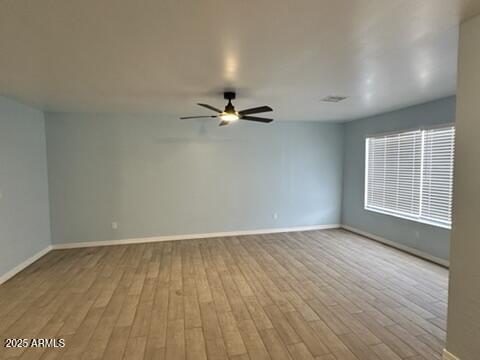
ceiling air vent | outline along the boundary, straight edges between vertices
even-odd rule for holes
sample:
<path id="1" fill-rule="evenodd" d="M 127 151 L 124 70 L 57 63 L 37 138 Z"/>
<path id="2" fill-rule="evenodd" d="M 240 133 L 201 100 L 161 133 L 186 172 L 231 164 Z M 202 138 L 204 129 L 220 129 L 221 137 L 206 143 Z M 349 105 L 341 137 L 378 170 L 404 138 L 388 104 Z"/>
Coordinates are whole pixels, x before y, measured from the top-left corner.
<path id="1" fill-rule="evenodd" d="M 346 99 L 347 99 L 347 96 L 343 96 L 331 95 L 322 99 L 323 102 L 326 102 L 337 103 Z"/>

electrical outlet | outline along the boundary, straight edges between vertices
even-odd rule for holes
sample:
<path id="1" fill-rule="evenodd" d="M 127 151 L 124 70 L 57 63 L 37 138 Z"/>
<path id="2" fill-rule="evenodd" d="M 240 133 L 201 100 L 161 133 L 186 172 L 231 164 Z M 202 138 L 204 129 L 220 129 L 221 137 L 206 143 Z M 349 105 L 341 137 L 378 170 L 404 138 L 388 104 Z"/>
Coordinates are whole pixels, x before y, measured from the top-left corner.
<path id="1" fill-rule="evenodd" d="M 276 211 L 274 214 L 273 212 L 273 216 L 272 214 L 274 220 L 277 220 L 278 218 L 278 214 Z"/>
<path id="2" fill-rule="evenodd" d="M 118 229 L 118 223 L 116 222 L 112 222 L 112 229 L 114 230 Z"/>

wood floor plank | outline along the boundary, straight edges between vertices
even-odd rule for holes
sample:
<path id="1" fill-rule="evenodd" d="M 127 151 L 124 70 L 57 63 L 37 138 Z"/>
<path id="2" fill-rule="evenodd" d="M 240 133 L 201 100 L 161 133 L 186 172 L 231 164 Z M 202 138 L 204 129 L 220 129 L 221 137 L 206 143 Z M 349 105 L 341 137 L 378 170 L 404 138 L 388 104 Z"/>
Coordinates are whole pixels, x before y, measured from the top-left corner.
<path id="1" fill-rule="evenodd" d="M 251 359 L 256 359 L 260 360 L 265 359 L 271 359 L 269 354 L 257 330 L 253 321 L 251 320 L 243 320 L 238 323 L 240 332 L 246 347 L 249 355 Z"/>
<path id="2" fill-rule="evenodd" d="M 310 323 L 313 329 L 315 329 L 317 336 L 321 338 L 327 346 L 331 353 L 339 359 L 346 360 L 359 360 L 349 349 L 345 344 L 323 321 L 319 320 Z"/>
<path id="3" fill-rule="evenodd" d="M 207 355 L 209 360 L 221 360 L 226 359 L 228 358 L 223 338 L 212 338 L 210 339 L 206 338 L 207 351 Z"/>
<path id="4" fill-rule="evenodd" d="M 292 326 L 285 317 L 276 305 L 271 305 L 264 308 L 271 321 L 274 327 L 286 345 L 293 344 L 297 343 L 301 341 L 301 339 Z"/>
<path id="5" fill-rule="evenodd" d="M 290 360 L 292 359 L 285 344 L 283 342 L 280 337 L 277 333 L 275 329 L 271 328 L 260 330 L 260 334 L 265 345 L 272 359 L 279 360 Z"/>
<path id="6" fill-rule="evenodd" d="M 416 351 L 427 360 L 440 359 L 441 355 L 426 344 L 415 337 L 409 333 L 399 325 L 396 325 L 388 328 L 391 332 L 407 343 Z"/>
<path id="7" fill-rule="evenodd" d="M 206 346 L 204 336 L 201 328 L 190 328 L 185 330 L 186 344 L 186 350 L 187 360 L 207 360 Z"/>
<path id="8" fill-rule="evenodd" d="M 356 318 L 358 319 L 376 335 L 383 343 L 385 345 L 394 350 L 396 354 L 402 358 L 408 358 L 418 354 L 415 350 L 412 349 L 409 345 L 393 334 L 377 323 L 371 318 L 366 314 L 356 314 Z M 383 349 L 383 346 L 380 346 L 379 349 Z"/>
<path id="9" fill-rule="evenodd" d="M 165 347 L 162 347 L 163 339 L 157 338 L 158 337 L 149 336 L 147 342 L 144 355 L 144 359 L 147 360 L 161 360 L 165 359 Z"/>
<path id="10" fill-rule="evenodd" d="M 247 353 L 245 345 L 239 330 L 238 329 L 236 320 L 232 312 L 223 312 L 218 314 L 219 321 L 223 336 L 227 352 L 229 356 L 241 355 Z"/>
<path id="11" fill-rule="evenodd" d="M 212 301 L 208 303 L 203 303 L 200 305 L 201 309 L 202 320 L 202 324 L 206 340 L 207 339 L 215 339 L 222 338 L 222 334 L 217 314 L 215 309 L 215 305 Z"/>
<path id="12" fill-rule="evenodd" d="M 386 345 L 382 343 L 383 344 L 378 344 L 371 347 L 373 351 L 380 359 L 385 360 L 401 360 L 403 359 L 399 356 Z"/>
<path id="13" fill-rule="evenodd" d="M 334 356 L 329 354 L 328 355 L 318 356 L 320 357 L 315 357 L 315 360 L 335 360 L 339 359 Z M 338 358 L 341 359 L 343 358 Z"/>
<path id="14" fill-rule="evenodd" d="M 300 337 L 309 350 L 309 351 L 314 357 L 327 354 L 330 352 L 326 345 L 322 341 L 317 335 L 315 330 L 304 320 L 300 313 L 294 312 L 290 312 L 285 315 L 289 322 Z"/>
<path id="15" fill-rule="evenodd" d="M 166 359 L 179 360 L 186 360 L 185 345 L 185 335 L 184 322 L 181 318 L 176 320 L 171 320 L 168 322 L 167 329 L 166 354 Z"/>
<path id="16" fill-rule="evenodd" d="M 349 333 L 351 334 L 339 335 L 340 339 L 346 344 L 359 360 L 383 360 L 377 356 L 375 352 L 364 342 L 362 338 L 353 333 Z"/>
<path id="17" fill-rule="evenodd" d="M 123 359 L 126 360 L 140 360 L 144 358 L 144 355 L 147 339 L 146 337 L 132 337 L 134 338 L 130 338 L 127 344 L 125 354 Z"/>
<path id="18" fill-rule="evenodd" d="M 300 342 L 295 344 L 288 345 L 288 349 L 291 355 L 294 360 L 314 360 L 313 356 L 309 351 L 306 345 L 305 344 Z"/>
<path id="19" fill-rule="evenodd" d="M 122 359 L 124 354 L 128 339 L 130 331 L 130 327 L 115 327 L 113 331 L 105 351 L 102 359 L 114 360 L 118 359 Z M 68 348 L 68 342 L 67 345 Z"/>

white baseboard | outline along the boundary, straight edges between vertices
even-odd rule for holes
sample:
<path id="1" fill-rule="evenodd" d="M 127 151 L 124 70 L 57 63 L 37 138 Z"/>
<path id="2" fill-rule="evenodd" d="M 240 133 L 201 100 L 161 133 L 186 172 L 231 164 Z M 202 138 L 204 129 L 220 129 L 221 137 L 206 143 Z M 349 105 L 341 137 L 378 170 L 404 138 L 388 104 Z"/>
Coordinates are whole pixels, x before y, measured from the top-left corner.
<path id="1" fill-rule="evenodd" d="M 449 267 L 449 261 L 441 258 L 436 257 L 421 251 L 399 243 L 381 237 L 355 228 L 347 225 L 341 225 L 342 228 L 349 231 L 363 236 L 382 243 L 384 244 L 398 249 L 416 256 L 432 262 L 440 265 L 445 267 Z"/>
<path id="2" fill-rule="evenodd" d="M 240 236 L 247 235 L 268 234 L 288 232 L 294 232 L 314 230 L 323 230 L 327 229 L 340 228 L 340 224 L 329 224 L 325 225 L 319 225 L 282 228 L 266 229 L 248 230 L 225 232 L 207 233 L 198 234 L 176 235 L 139 238 L 101 241 L 59 244 L 50 245 L 4 274 L 0 276 L 0 285 L 52 250 L 91 247 L 116 245 L 133 244 L 155 242 L 179 240 L 196 239 L 220 237 Z"/>
<path id="3" fill-rule="evenodd" d="M 209 233 L 178 235 L 174 235 L 150 237 L 88 242 L 54 244 L 47 247 L 33 256 L 6 273 L 0 276 L 0 285 L 28 266 L 52 250 L 104 246 L 132 244 L 156 242 L 193 239 L 238 236 L 281 233 L 332 229 L 341 227 L 347 230 L 380 242 L 446 267 L 449 267 L 449 262 L 443 259 L 435 257 L 420 251 L 363 231 L 347 225 L 333 224 L 328 224 L 324 225 L 302 226 L 297 227 L 247 230 Z M 453 356 L 445 350 L 444 354 L 445 359 L 459 360 L 455 357 L 445 357 L 446 356 Z"/>
<path id="4" fill-rule="evenodd" d="M 459 358 L 452 354 L 448 351 L 445 349 L 444 348 L 443 353 L 442 359 L 445 360 L 460 360 Z"/>
<path id="5" fill-rule="evenodd" d="M 176 235 L 160 236 L 140 238 L 135 238 L 115 240 L 109 240 L 90 242 L 82 242 L 72 243 L 56 244 L 52 245 L 52 249 L 65 249 L 91 247 L 132 244 L 156 242 L 180 240 L 224 237 L 239 236 L 252 235 L 267 234 L 316 230 L 321 230 L 338 228 L 342 227 L 338 224 L 329 224 L 325 225 L 318 225 L 283 228 L 248 230 L 221 232 L 196 234 Z"/>
<path id="6" fill-rule="evenodd" d="M 5 282 L 24 269 L 52 250 L 52 246 L 50 245 L 45 248 L 26 260 L 21 263 L 6 273 L 0 276 L 0 284 L 4 283 Z"/>

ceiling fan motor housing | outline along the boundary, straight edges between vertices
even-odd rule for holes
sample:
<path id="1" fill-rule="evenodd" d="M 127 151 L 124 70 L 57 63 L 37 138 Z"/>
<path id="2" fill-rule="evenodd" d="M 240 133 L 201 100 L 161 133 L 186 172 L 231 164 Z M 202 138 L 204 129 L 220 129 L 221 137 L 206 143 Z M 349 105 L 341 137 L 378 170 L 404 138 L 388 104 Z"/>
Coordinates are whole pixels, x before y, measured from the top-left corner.
<path id="1" fill-rule="evenodd" d="M 228 91 L 224 92 L 224 99 L 229 100 L 234 100 L 236 97 L 236 93 L 232 91 Z"/>

